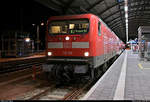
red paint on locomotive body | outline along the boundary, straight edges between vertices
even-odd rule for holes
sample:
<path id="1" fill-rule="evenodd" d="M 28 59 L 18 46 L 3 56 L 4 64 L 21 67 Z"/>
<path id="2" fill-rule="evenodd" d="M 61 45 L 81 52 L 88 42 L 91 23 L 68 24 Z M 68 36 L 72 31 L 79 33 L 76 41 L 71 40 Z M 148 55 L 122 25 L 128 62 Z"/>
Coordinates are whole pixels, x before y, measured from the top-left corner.
<path id="1" fill-rule="evenodd" d="M 52 53 L 51 56 L 62 56 L 67 57 L 71 56 L 78 57 L 84 57 L 86 58 L 98 56 L 105 56 L 107 60 L 107 58 L 108 54 L 115 53 L 117 53 L 121 47 L 121 42 L 114 32 L 110 30 L 102 20 L 96 16 L 92 14 L 82 14 L 80 15 L 62 16 L 56 16 L 50 17 L 48 21 L 47 32 L 47 36 L 46 38 L 47 42 L 46 44 L 47 48 L 46 55 L 50 52 Z M 83 34 L 71 34 L 67 33 L 63 34 L 60 34 L 55 31 L 56 29 L 60 29 L 62 28 L 57 27 L 57 24 L 52 24 L 55 33 L 58 33 L 56 34 L 50 34 L 49 29 L 50 31 L 50 27 L 49 25 L 54 21 L 58 22 L 60 21 L 61 23 L 59 24 L 63 24 L 61 21 L 74 20 L 79 20 L 81 19 L 87 19 L 89 28 L 88 27 L 88 32 Z M 89 54 L 89 55 L 85 57 L 85 52 L 88 52 Z M 63 28 L 61 29 L 66 29 L 68 27 L 64 28 Z M 67 25 L 63 26 L 65 27 Z M 57 31 L 60 32 L 60 30 Z M 65 38 L 68 37 L 70 38 Z"/>
<path id="2" fill-rule="evenodd" d="M 53 53 L 52 57 L 53 56 L 84 56 L 85 51 L 86 52 L 88 52 L 91 54 L 88 56 L 92 56 L 94 55 L 93 52 L 93 47 L 94 49 L 93 43 L 91 43 L 93 39 L 92 39 L 93 37 L 92 33 L 92 29 L 95 30 L 91 27 L 93 26 L 93 22 L 91 22 L 93 18 L 91 17 L 94 15 L 85 14 L 87 15 L 71 16 L 67 16 L 51 17 L 49 20 L 49 24 L 51 21 L 62 20 L 67 20 L 80 19 L 85 18 L 83 19 L 88 19 L 90 23 L 89 32 L 85 34 L 72 34 L 74 35 L 68 34 L 64 34 L 60 35 L 60 34 L 52 36 L 49 35 L 47 31 L 47 42 L 59 42 L 63 44 L 62 48 L 48 48 L 48 44 L 47 47 L 47 52 L 49 52 L 49 51 Z M 76 48 L 72 48 L 72 43 L 78 44 Z M 89 45 L 89 47 L 84 48 L 84 43 L 90 44 Z M 83 45 L 82 46 L 79 46 L 80 42 L 83 42 Z M 69 40 L 65 40 L 66 37 L 69 37 Z M 90 38 L 91 36 L 92 38 Z M 83 46 L 83 49 L 82 47 Z"/>

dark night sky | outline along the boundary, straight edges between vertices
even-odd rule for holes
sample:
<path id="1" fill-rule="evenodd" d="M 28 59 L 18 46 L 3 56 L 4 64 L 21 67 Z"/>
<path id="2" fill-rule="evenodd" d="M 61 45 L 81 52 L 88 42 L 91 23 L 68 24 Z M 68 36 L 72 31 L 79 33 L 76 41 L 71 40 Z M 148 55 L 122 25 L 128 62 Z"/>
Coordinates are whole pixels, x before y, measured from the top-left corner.
<path id="1" fill-rule="evenodd" d="M 0 12 L 1 17 L 0 21 L 1 31 L 6 30 L 20 30 L 21 28 L 21 24 L 23 24 L 23 30 L 26 31 L 30 31 L 32 27 L 32 23 L 38 24 L 39 23 L 43 20 L 46 21 L 48 17 L 52 16 L 53 15 L 57 15 L 57 12 L 53 11 L 54 10 L 49 9 L 38 3 L 33 0 L 2 0 L 4 1 L 0 3 Z"/>

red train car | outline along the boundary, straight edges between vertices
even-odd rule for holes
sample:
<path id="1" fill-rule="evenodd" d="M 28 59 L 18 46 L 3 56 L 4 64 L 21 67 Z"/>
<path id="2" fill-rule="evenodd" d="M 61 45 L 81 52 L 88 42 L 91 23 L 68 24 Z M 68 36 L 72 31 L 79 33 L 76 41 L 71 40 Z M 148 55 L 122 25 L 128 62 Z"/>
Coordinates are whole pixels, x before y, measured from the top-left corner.
<path id="1" fill-rule="evenodd" d="M 107 26 L 101 19 L 96 16 L 92 14 L 82 14 L 80 15 L 60 16 L 55 16 L 48 19 L 47 29 L 46 44 L 46 50 L 47 60 L 46 64 L 43 65 L 43 70 L 49 73 L 54 76 L 56 76 L 58 80 L 59 79 L 63 78 L 69 80 L 75 75 L 73 74 L 90 74 L 90 75 L 93 79 L 96 71 L 98 73 L 97 69 L 101 70 L 99 67 L 115 56 L 121 50 L 120 45 L 120 41 L 113 31 L 110 30 Z"/>

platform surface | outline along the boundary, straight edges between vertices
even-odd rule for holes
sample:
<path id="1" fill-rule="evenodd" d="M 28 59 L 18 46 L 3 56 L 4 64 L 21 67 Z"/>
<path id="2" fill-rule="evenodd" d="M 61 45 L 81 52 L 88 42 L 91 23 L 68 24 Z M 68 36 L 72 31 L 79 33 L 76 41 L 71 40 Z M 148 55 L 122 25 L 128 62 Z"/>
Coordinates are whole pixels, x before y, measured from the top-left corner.
<path id="1" fill-rule="evenodd" d="M 140 61 L 138 54 L 134 54 L 132 51 L 128 50 L 127 50 L 123 52 L 118 58 L 111 66 L 106 72 L 99 80 L 89 91 L 81 100 L 150 100 L 150 62 Z"/>

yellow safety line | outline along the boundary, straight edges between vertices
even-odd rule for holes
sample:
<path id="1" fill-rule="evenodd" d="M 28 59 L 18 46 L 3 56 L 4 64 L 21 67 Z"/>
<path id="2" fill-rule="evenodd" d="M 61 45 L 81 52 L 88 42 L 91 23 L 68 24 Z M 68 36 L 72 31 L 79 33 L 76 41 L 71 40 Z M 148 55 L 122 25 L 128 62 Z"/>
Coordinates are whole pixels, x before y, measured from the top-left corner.
<path id="1" fill-rule="evenodd" d="M 138 65 L 140 69 L 143 69 L 143 66 L 139 63 Z"/>
<path id="2" fill-rule="evenodd" d="M 139 63 L 138 65 L 140 69 L 150 69 L 150 68 L 143 68 L 143 66 Z"/>

